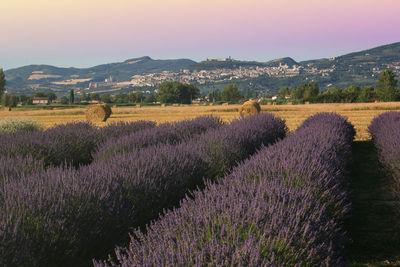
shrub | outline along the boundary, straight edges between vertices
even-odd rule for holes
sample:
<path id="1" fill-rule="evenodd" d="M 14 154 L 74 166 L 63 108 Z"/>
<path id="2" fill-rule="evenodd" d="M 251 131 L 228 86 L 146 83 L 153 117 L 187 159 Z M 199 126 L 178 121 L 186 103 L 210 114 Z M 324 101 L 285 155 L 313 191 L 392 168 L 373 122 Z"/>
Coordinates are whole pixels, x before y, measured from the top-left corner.
<path id="1" fill-rule="evenodd" d="M 158 220 L 148 226 L 144 234 L 137 228 L 128 248 L 116 248 L 117 262 L 110 261 L 94 262 L 96 266 L 118 265 L 123 266 L 285 266 L 344 266 L 343 250 L 347 240 L 343 227 L 344 222 L 349 210 L 349 193 L 346 167 L 351 159 L 351 146 L 355 131 L 352 125 L 337 114 L 318 114 L 306 120 L 296 132 L 272 146 L 263 149 L 254 156 L 237 167 L 232 172 L 216 184 L 208 182 L 205 191 L 196 191 L 193 199 L 187 198 L 181 202 L 181 207 L 168 212 Z"/>
<path id="2" fill-rule="evenodd" d="M 202 133 L 210 129 L 214 129 L 219 127 L 224 124 L 220 118 L 211 116 L 203 116 L 193 119 L 170 123 L 163 123 L 158 126 L 138 132 L 134 134 L 122 136 L 117 138 L 111 138 L 104 142 L 96 151 L 93 156 L 94 159 L 106 159 L 116 154 L 124 152 L 129 152 L 146 147 L 159 144 L 175 144 L 184 140 L 186 140 L 194 136 Z"/>
<path id="3" fill-rule="evenodd" d="M 153 127 L 155 123 L 140 121 L 132 123 L 124 123 L 112 124 L 103 128 L 98 128 L 89 123 L 81 122 L 68 123 L 63 125 L 58 125 L 45 131 L 25 132 L 20 132 L 13 134 L 2 134 L 0 138 L 0 154 L 12 157 L 25 157 L 30 156 L 42 162 L 47 166 L 52 165 L 56 166 L 66 164 L 71 164 L 76 167 L 82 164 L 89 164 L 92 160 L 92 154 L 100 143 L 110 137 L 114 137 L 128 133 L 131 134 L 142 129 Z"/>
<path id="4" fill-rule="evenodd" d="M 0 187 L 2 182 L 5 177 L 19 180 L 22 177 L 35 173 L 39 173 L 44 170 L 44 165 L 42 161 L 38 161 L 29 156 L 25 158 L 20 156 L 15 157 L 11 157 L 2 155 L 0 155 Z M 1 196 L 0 199 L 1 201 Z"/>
<path id="5" fill-rule="evenodd" d="M 23 118 L 20 119 L 16 118 L 8 118 L 0 120 L 0 132 L 15 133 L 13 132 L 22 131 L 37 131 L 41 129 L 41 128 L 40 124 L 36 121 L 31 119 Z"/>
<path id="6" fill-rule="evenodd" d="M 38 131 L 30 133 L 24 132 L 20 132 L 15 135 L 3 135 L 0 139 L 0 154 L 15 157 L 19 156 L 24 157 L 30 156 L 38 160 L 43 161 L 46 166 L 51 165 L 59 165 L 64 163 L 76 165 L 85 164 L 91 162 L 91 156 L 90 152 L 96 147 L 97 129 L 90 124 L 86 123 L 67 123 L 69 124 L 55 126 L 44 131 Z"/>
<path id="7" fill-rule="evenodd" d="M 6 193 L 1 208 L 0 237 L 0 265 L 21 265 L 26 264 L 39 266 L 64 265 L 84 265 L 89 263 L 93 257 L 103 256 L 116 244 L 126 244 L 129 227 L 143 226 L 151 220 L 156 218 L 163 209 L 173 207 L 191 190 L 202 186 L 204 177 L 216 179 L 206 175 L 213 175 L 228 172 L 235 164 L 248 156 L 263 144 L 267 145 L 285 136 L 285 125 L 283 121 L 269 114 L 260 114 L 208 131 L 200 136 L 175 145 L 164 144 L 113 156 L 106 160 L 99 160 L 87 166 L 83 166 L 77 170 L 72 168 L 50 168 L 44 172 L 35 173 L 20 179 L 9 178 L 1 189 Z"/>
<path id="8" fill-rule="evenodd" d="M 379 115 L 373 119 L 371 123 L 368 128 L 375 146 L 377 149 L 379 160 L 392 176 L 397 184 L 397 188 L 395 188 L 398 192 L 400 198 L 400 112 L 390 111 Z"/>
<path id="9" fill-rule="evenodd" d="M 142 121 L 126 122 L 123 121 L 113 122 L 103 127 L 99 128 L 99 134 L 101 137 L 101 142 L 107 141 L 107 139 L 112 138 L 116 138 L 127 135 L 133 134 L 139 131 L 146 130 L 152 128 L 156 126 L 156 123 L 152 121 L 148 121 L 140 120 Z"/>

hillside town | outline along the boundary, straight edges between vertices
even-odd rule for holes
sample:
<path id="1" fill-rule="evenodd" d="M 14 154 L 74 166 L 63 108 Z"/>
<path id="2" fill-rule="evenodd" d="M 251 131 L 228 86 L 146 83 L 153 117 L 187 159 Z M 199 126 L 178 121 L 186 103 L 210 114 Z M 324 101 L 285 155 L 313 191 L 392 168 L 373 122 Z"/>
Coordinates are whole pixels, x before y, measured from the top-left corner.
<path id="1" fill-rule="evenodd" d="M 288 65 L 280 65 L 277 67 L 263 67 L 257 66 L 245 67 L 241 67 L 233 69 L 224 68 L 220 69 L 204 70 L 193 70 L 193 71 L 186 69 L 178 71 L 165 71 L 158 73 L 153 73 L 145 75 L 135 75 L 132 77 L 131 84 L 138 87 L 145 86 L 156 86 L 160 83 L 166 81 L 177 81 L 185 83 L 194 83 L 199 84 L 214 83 L 241 79 L 256 78 L 261 76 L 280 77 L 291 77 L 299 75 L 300 71 L 302 67 L 295 65 L 289 67 Z"/>
<path id="2" fill-rule="evenodd" d="M 328 68 L 320 68 L 316 67 L 312 64 L 300 65 L 279 64 L 278 66 L 240 66 L 236 68 L 218 68 L 207 70 L 194 70 L 184 69 L 177 71 L 165 71 L 143 75 L 136 75 L 132 76 L 130 81 L 119 82 L 114 81 L 112 77 L 107 78 L 104 82 L 91 82 L 88 88 L 93 89 L 116 87 L 124 87 L 128 86 L 137 87 L 155 87 L 159 84 L 166 81 L 176 81 L 184 83 L 192 83 L 202 85 L 210 83 L 229 82 L 239 80 L 251 79 L 261 77 L 266 77 L 281 78 L 294 77 L 303 74 L 325 77 L 329 77 L 331 73 L 335 71 L 336 67 L 334 63 Z M 400 62 L 393 62 L 377 67 L 375 62 L 370 62 L 371 66 L 371 77 L 376 77 L 383 69 L 391 69 L 400 76 Z M 363 68 L 367 63 L 363 62 L 357 65 L 348 65 L 348 73 L 358 68 Z M 215 61 L 221 61 L 221 59 L 215 59 Z"/>

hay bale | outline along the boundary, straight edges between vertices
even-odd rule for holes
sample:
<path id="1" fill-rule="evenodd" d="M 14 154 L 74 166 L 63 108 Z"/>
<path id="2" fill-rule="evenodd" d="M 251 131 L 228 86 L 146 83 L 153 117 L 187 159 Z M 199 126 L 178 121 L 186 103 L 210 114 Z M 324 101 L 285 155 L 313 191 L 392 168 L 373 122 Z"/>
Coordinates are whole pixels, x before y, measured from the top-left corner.
<path id="1" fill-rule="evenodd" d="M 112 111 L 110 107 L 106 104 L 97 104 L 93 105 L 90 105 L 87 110 L 86 113 L 86 119 L 91 122 L 104 122 L 109 118 L 112 113 Z"/>
<path id="2" fill-rule="evenodd" d="M 261 108 L 259 104 L 255 101 L 249 100 L 243 104 L 239 110 L 240 115 L 243 116 L 251 115 L 259 113 L 261 110 Z"/>
<path id="3" fill-rule="evenodd" d="M 141 105 L 140 104 L 136 104 L 136 108 L 141 108 Z"/>

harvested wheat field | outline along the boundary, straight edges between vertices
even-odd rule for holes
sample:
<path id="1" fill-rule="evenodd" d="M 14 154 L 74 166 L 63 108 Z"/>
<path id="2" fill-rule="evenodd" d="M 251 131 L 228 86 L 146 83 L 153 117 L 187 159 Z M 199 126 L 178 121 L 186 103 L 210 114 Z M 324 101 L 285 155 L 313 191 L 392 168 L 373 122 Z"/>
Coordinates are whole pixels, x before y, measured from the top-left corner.
<path id="1" fill-rule="evenodd" d="M 367 127 L 375 116 L 389 110 L 400 110 L 400 102 L 388 102 L 386 103 L 346 103 L 295 105 L 262 105 L 261 107 L 263 112 L 270 112 L 284 119 L 290 131 L 294 130 L 309 116 L 319 112 L 335 112 L 348 118 L 355 127 L 357 131 L 356 140 L 366 140 L 370 138 L 367 131 Z M 102 126 L 121 120 L 126 121 L 149 120 L 159 123 L 194 118 L 203 115 L 213 114 L 221 117 L 223 120 L 228 121 L 240 117 L 239 112 L 241 105 L 215 106 L 188 105 L 182 106 L 168 106 L 164 107 L 156 106 L 145 106 L 140 108 L 134 107 L 117 107 L 112 108 L 112 116 L 105 122 L 98 122 L 97 125 Z M 55 108 L 51 110 L 25 110 L 16 108 L 11 111 L 5 110 L 0 110 L 0 118 L 28 118 L 35 119 L 46 128 L 59 124 L 75 121 L 85 121 L 85 114 L 86 108 L 59 109 Z"/>

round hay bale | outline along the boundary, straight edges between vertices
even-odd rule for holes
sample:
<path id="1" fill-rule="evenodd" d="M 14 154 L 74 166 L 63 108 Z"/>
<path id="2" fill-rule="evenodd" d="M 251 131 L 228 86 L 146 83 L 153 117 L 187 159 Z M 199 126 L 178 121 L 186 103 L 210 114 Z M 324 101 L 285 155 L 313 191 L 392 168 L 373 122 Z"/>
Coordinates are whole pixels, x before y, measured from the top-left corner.
<path id="1" fill-rule="evenodd" d="M 261 107 L 260 106 L 257 102 L 250 100 L 243 104 L 239 110 L 240 115 L 243 116 L 251 115 L 259 113 L 261 111 Z"/>
<path id="2" fill-rule="evenodd" d="M 95 105 L 90 105 L 87 110 L 86 113 L 86 118 L 88 121 L 95 122 L 104 122 L 109 118 L 112 113 L 112 111 L 110 107 L 106 104 L 97 104 Z"/>

